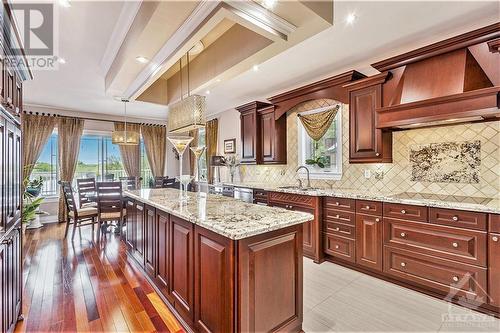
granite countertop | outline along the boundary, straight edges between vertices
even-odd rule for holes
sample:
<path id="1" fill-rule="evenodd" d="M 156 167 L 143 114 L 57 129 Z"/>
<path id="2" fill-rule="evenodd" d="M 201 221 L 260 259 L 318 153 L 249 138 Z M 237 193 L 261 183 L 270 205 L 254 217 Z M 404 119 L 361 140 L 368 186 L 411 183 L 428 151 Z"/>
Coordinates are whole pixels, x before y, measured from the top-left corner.
<path id="1" fill-rule="evenodd" d="M 320 189 L 308 190 L 290 189 L 280 188 L 284 185 L 257 183 L 250 182 L 248 183 L 223 183 L 226 185 L 232 185 L 238 187 L 244 187 L 287 193 L 315 196 L 326 196 L 379 201 L 433 207 L 461 210 L 500 214 L 500 193 L 497 197 L 489 198 L 470 198 L 469 202 L 462 202 L 454 200 L 452 196 L 443 199 L 421 198 L 416 192 L 414 197 L 403 198 L 398 196 L 402 192 L 389 192 L 348 189 Z M 477 202 L 471 202 L 475 199 L 477 199 Z M 487 200 L 488 202 L 480 203 Z"/>
<path id="2" fill-rule="evenodd" d="M 130 191 L 125 191 L 125 195 L 173 215 L 201 226 L 216 233 L 234 240 L 241 239 L 313 220 L 314 216 L 307 213 L 291 211 L 282 208 L 261 206 L 247 203 L 236 199 L 215 195 L 204 195 L 199 197 L 197 193 L 188 192 L 189 199 L 187 203 L 181 203 L 179 199 L 179 190 L 167 188 L 163 189 L 146 189 Z"/>

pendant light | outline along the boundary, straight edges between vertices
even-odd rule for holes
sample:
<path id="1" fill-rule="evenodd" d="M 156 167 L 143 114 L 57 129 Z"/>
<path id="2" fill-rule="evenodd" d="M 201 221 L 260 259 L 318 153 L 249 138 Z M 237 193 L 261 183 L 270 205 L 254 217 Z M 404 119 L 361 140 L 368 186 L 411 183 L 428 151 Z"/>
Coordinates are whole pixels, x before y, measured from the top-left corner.
<path id="1" fill-rule="evenodd" d="M 200 128 L 204 128 L 206 124 L 206 97 L 204 96 L 195 94 L 191 96 L 190 92 L 189 63 L 190 65 L 189 56 L 191 50 L 187 52 L 187 73 L 188 95 L 185 99 L 182 92 L 182 56 L 180 60 L 180 79 L 181 83 L 180 87 L 181 93 L 181 100 L 169 106 L 168 127 L 170 133 L 183 133 Z"/>
<path id="2" fill-rule="evenodd" d="M 138 145 L 140 140 L 139 139 L 139 133 L 134 131 L 127 131 L 127 104 L 130 100 L 122 98 L 121 100 L 124 104 L 124 130 L 117 131 L 117 130 L 113 131 L 112 136 L 112 143 L 119 145 Z"/>

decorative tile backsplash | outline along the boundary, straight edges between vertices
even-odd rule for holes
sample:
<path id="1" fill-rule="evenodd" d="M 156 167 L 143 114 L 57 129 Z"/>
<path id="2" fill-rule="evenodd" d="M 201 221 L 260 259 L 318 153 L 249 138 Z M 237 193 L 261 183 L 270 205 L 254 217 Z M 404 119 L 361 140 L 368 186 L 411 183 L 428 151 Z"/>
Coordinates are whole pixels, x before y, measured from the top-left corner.
<path id="1" fill-rule="evenodd" d="M 411 178 L 412 181 L 442 182 L 449 183 L 479 183 L 479 176 L 481 161 L 481 140 L 456 142 L 433 143 L 425 145 L 418 145 L 410 147 L 410 161 L 412 169 Z"/>
<path id="2" fill-rule="evenodd" d="M 393 163 L 375 164 L 350 164 L 348 160 L 349 148 L 349 124 L 348 105 L 344 105 L 342 109 L 343 157 L 343 177 L 339 180 L 311 180 L 312 186 L 322 188 L 340 188 L 398 192 L 414 192 L 481 197 L 494 197 L 499 195 L 500 191 L 500 121 L 398 131 L 393 133 Z M 432 181 L 421 179 L 412 179 L 412 165 L 410 161 L 410 151 L 413 146 L 465 141 L 480 141 L 481 148 L 477 153 L 480 159 L 480 164 L 476 166 L 478 181 L 473 183 Z M 288 112 L 287 117 L 287 142 L 288 146 L 287 155 L 288 161 L 287 165 L 265 166 L 249 165 L 240 167 L 240 171 L 235 180 L 246 182 L 262 182 L 281 185 L 297 184 L 297 176 L 295 171 L 298 165 L 297 119 L 296 112 Z M 371 171 L 371 177 L 366 179 L 363 172 L 367 169 Z M 374 179 L 375 172 L 384 174 L 382 179 Z M 230 177 L 226 176 L 221 179 L 228 181 Z"/>

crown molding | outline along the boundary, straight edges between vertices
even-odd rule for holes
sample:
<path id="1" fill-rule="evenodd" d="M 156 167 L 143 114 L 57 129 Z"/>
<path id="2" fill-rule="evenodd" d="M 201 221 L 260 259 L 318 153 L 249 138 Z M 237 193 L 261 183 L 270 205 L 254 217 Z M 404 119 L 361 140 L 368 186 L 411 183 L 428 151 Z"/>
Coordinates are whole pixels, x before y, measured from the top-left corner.
<path id="1" fill-rule="evenodd" d="M 125 39 L 130 28 L 142 4 L 142 0 L 138 0 L 136 1 L 126 1 L 123 6 L 120 14 L 118 20 L 117 20 L 112 33 L 107 44 L 107 46 L 100 63 L 100 69 L 105 77 L 115 59 L 122 44 Z"/>

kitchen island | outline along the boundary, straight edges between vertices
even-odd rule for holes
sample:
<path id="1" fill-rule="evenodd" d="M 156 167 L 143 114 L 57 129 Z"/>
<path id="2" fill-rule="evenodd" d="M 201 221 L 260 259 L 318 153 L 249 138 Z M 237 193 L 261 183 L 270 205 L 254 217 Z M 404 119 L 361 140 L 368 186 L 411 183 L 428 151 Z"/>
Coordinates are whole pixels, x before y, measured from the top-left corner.
<path id="1" fill-rule="evenodd" d="M 127 219 L 126 240 L 130 254 L 144 271 L 148 279 L 155 287 L 167 305 L 181 322 L 187 331 L 202 332 L 301 332 L 303 319 L 302 290 L 303 279 L 302 264 L 302 224 L 313 220 L 312 214 L 250 204 L 231 198 L 213 195 L 199 196 L 195 193 L 189 193 L 188 203 L 182 203 L 179 199 L 179 191 L 174 189 L 145 189 L 126 192 L 127 202 Z"/>

